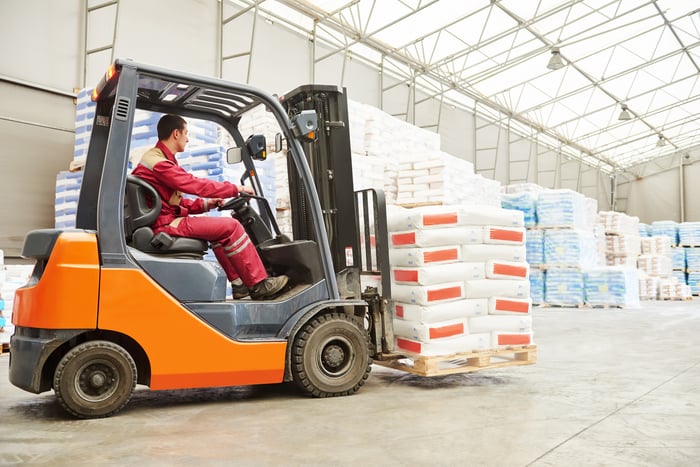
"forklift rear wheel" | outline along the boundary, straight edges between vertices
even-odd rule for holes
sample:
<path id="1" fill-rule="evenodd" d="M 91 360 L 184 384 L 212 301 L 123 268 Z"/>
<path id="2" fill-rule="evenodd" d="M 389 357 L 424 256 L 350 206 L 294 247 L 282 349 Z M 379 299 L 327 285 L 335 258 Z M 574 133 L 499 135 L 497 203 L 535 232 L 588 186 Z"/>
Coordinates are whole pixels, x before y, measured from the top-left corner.
<path id="1" fill-rule="evenodd" d="M 292 350 L 292 373 L 295 381 L 306 392 L 316 397 L 327 397 L 349 395 L 357 391 L 364 383 L 369 375 L 372 362 L 369 353 L 369 342 L 367 333 L 358 320 L 347 314 L 334 312 L 318 316 L 304 325 L 295 338 Z"/>
<path id="2" fill-rule="evenodd" d="M 136 384 L 137 372 L 134 360 L 123 347 L 108 341 L 90 341 L 81 344 L 69 351 L 60 361 L 54 375 L 53 387 L 59 403 L 71 414 L 79 418 L 96 418 L 107 417 L 116 413 L 124 407 L 131 397 Z"/>

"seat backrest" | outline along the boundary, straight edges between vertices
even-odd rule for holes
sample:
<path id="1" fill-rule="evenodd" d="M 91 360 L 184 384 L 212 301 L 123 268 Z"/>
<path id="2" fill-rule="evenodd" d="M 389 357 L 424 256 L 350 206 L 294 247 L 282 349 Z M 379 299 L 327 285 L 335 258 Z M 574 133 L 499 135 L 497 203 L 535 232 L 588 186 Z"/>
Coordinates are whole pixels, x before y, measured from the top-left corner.
<path id="1" fill-rule="evenodd" d="M 125 232 L 128 242 L 132 238 L 134 231 L 142 227 L 148 227 L 157 219 L 161 209 L 161 199 L 158 193 L 153 186 L 141 179 L 133 175 L 128 175 L 126 187 L 124 213 Z"/>

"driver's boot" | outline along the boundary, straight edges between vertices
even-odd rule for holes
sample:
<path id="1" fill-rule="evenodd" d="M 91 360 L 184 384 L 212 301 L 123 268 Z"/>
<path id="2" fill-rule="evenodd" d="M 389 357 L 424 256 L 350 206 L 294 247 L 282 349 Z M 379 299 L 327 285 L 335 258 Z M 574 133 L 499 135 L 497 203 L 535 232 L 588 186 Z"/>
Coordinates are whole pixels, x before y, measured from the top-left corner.
<path id="1" fill-rule="evenodd" d="M 263 300 L 272 298 L 282 290 L 288 284 L 288 276 L 284 275 L 274 277 L 270 276 L 249 289 L 251 298 L 255 300 Z"/>

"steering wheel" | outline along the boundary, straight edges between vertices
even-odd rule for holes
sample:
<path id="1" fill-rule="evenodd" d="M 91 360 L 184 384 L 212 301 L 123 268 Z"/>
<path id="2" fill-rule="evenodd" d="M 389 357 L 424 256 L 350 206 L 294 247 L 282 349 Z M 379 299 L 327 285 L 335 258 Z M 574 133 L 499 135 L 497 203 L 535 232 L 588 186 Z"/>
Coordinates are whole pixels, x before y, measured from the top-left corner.
<path id="1" fill-rule="evenodd" d="M 247 194 L 241 193 L 236 197 L 234 197 L 225 202 L 217 208 L 219 211 L 230 210 L 238 211 L 246 205 L 249 204 L 250 198 Z"/>

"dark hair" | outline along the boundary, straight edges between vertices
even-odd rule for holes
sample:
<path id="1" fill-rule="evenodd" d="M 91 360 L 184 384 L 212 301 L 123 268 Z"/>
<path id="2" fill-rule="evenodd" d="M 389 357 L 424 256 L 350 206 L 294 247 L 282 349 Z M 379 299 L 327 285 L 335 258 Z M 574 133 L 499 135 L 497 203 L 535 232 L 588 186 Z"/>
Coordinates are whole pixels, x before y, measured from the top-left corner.
<path id="1" fill-rule="evenodd" d="M 181 117 L 177 115 L 172 114 L 169 114 L 162 116 L 157 125 L 157 131 L 159 140 L 167 140 L 175 129 L 183 130 L 187 122 Z"/>

